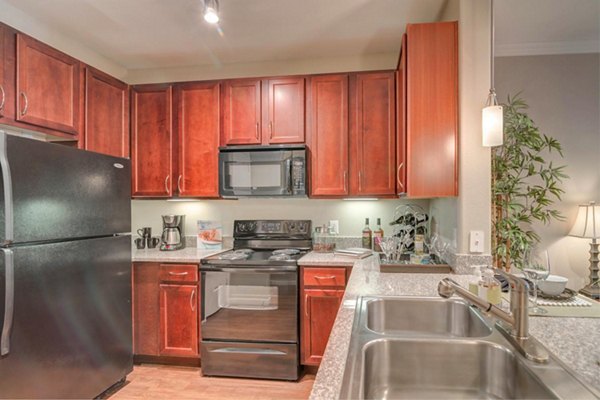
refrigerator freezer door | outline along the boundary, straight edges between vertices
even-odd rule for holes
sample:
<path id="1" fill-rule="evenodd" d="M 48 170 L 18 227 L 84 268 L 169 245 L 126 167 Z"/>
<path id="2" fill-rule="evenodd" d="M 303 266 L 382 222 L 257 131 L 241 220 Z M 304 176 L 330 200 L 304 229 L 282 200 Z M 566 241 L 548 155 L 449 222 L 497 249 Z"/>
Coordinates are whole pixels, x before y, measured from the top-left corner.
<path id="1" fill-rule="evenodd" d="M 131 231 L 130 188 L 130 160 L 103 155 L 54 144 L 8 135 L 0 131 L 0 162 L 3 171 L 0 183 L 0 244 L 8 242 L 21 243 L 101 236 Z M 10 215 L 10 203 L 5 198 L 11 191 L 14 228 L 12 241 L 6 217 L 7 211 Z M 6 182 L 7 167 L 10 171 L 10 182 Z"/>
<path id="2" fill-rule="evenodd" d="M 0 398 L 94 398 L 132 371 L 131 260 L 130 236 L 119 236 L 11 248 L 14 253 L 14 312 L 8 353 L 0 358 Z M 4 322 L 6 275 L 5 258 L 0 257 L 0 323 Z"/>

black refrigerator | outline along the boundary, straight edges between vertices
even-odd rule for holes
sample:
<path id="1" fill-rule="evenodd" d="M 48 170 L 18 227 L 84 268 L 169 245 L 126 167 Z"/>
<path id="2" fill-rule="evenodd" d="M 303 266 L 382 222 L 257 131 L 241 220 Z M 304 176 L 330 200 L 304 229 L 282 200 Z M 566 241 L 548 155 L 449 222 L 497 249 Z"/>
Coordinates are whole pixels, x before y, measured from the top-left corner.
<path id="1" fill-rule="evenodd" d="M 64 146 L 13 136 L 0 131 L 0 328 L 0 398 L 94 398 L 125 377 L 132 369 L 131 244 L 130 162 L 126 159 L 87 152 Z"/>

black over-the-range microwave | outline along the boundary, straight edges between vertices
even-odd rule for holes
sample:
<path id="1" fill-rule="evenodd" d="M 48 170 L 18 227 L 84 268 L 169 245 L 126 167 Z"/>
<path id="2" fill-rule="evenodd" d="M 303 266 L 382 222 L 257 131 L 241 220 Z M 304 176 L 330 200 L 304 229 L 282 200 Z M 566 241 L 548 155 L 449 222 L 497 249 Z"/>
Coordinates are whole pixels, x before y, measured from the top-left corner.
<path id="1" fill-rule="evenodd" d="M 264 146 L 231 146 L 219 148 L 219 189 L 221 197 L 306 197 L 307 193 L 306 182 L 306 145 L 270 145 Z"/>

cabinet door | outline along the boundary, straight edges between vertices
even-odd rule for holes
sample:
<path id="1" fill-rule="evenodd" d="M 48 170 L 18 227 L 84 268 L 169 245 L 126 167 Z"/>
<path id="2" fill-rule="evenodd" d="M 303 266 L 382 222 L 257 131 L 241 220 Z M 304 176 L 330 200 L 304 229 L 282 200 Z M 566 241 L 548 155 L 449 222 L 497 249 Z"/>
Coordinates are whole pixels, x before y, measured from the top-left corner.
<path id="1" fill-rule="evenodd" d="M 80 107 L 80 62 L 36 40 L 19 33 L 17 37 L 17 90 L 18 95 L 16 119 L 22 122 L 77 135 L 79 129 Z"/>
<path id="2" fill-rule="evenodd" d="M 361 196 L 377 196 L 394 195 L 396 190 L 395 139 L 395 95 L 394 72 L 384 72 L 382 73 L 363 73 L 352 76 L 351 86 L 350 125 L 350 194 Z"/>
<path id="3" fill-rule="evenodd" d="M 457 22 L 444 22 L 443 23 L 411 24 L 407 26 L 407 168 L 407 181 L 408 197 L 438 197 L 458 195 L 458 155 L 457 151 L 458 135 L 458 73 Z"/>
<path id="4" fill-rule="evenodd" d="M 348 195 L 348 75 L 328 75 L 324 76 L 315 76 L 310 79 L 309 119 L 310 123 L 309 137 L 311 197 L 332 197 Z"/>
<path id="5" fill-rule="evenodd" d="M 132 197 L 170 197 L 172 193 L 172 100 L 172 90 L 170 85 L 145 85 L 132 88 L 132 125 Z"/>
<path id="6" fill-rule="evenodd" d="M 224 82 L 224 124 L 222 145 L 242 144 L 261 144 L 261 81 L 257 79 L 252 80 L 233 80 Z"/>
<path id="7" fill-rule="evenodd" d="M 8 92 L 5 68 L 7 68 L 7 64 L 6 59 L 5 50 L 7 50 L 7 46 L 5 44 L 8 34 L 8 28 L 0 23 L 0 121 L 2 121 L 6 116 L 7 107 L 6 107 L 9 102 L 8 96 Z"/>
<path id="8" fill-rule="evenodd" d="M 135 262 L 133 266 L 132 278 L 133 282 L 132 286 L 133 296 L 133 312 L 132 316 L 133 322 L 133 352 L 137 355 L 142 355 L 159 356 L 159 343 L 160 321 L 159 307 L 160 303 L 159 286 L 159 263 L 141 263 Z"/>
<path id="9" fill-rule="evenodd" d="M 165 356 L 197 356 L 199 340 L 198 331 L 198 307 L 199 303 L 198 289 L 198 285 L 160 284 L 160 355 Z"/>
<path id="10" fill-rule="evenodd" d="M 177 183 L 178 192 L 181 197 L 210 197 L 215 198 L 219 196 L 218 179 L 218 153 L 220 129 L 220 83 L 215 82 L 211 83 L 197 83 L 178 86 L 177 91 L 178 106 L 179 164 Z"/>
<path id="11" fill-rule="evenodd" d="M 396 190 L 397 194 L 402 195 L 406 193 L 406 172 L 407 168 L 406 163 L 406 77 L 406 59 L 407 47 L 406 34 L 403 33 L 400 58 L 396 75 L 396 124 L 397 128 L 396 133 Z"/>
<path id="12" fill-rule="evenodd" d="M 328 340 L 344 294 L 344 290 L 310 289 L 303 289 L 302 314 L 301 360 L 303 365 L 319 365 L 326 347 Z"/>
<path id="13" fill-rule="evenodd" d="M 264 144 L 304 143 L 305 139 L 305 81 L 303 77 L 291 78 L 271 79 L 266 82 L 267 100 L 262 103 L 266 105 L 262 136 Z"/>
<path id="14" fill-rule="evenodd" d="M 119 157 L 129 157 L 129 92 L 128 85 L 109 76 L 91 67 L 86 67 L 85 97 L 85 130 L 84 149 Z"/>

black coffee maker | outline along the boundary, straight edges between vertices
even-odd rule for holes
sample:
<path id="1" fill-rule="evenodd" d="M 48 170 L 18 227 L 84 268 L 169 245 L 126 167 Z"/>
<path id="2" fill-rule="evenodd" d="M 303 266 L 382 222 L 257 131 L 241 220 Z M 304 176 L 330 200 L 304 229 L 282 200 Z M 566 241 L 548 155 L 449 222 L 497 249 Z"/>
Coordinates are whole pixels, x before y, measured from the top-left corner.
<path id="1" fill-rule="evenodd" d="M 162 215 L 163 223 L 163 229 L 161 238 L 160 251 L 172 251 L 181 249 L 185 247 L 184 240 L 184 233 L 185 215 Z"/>

